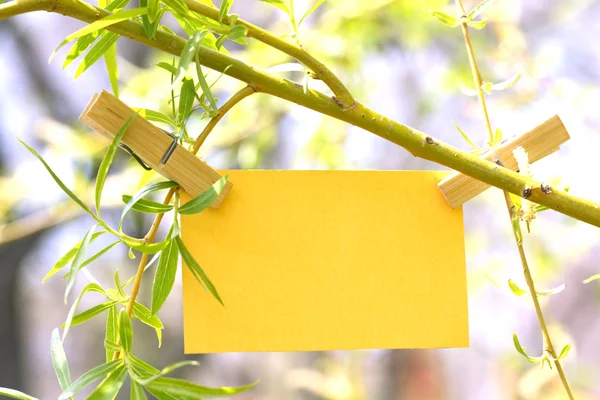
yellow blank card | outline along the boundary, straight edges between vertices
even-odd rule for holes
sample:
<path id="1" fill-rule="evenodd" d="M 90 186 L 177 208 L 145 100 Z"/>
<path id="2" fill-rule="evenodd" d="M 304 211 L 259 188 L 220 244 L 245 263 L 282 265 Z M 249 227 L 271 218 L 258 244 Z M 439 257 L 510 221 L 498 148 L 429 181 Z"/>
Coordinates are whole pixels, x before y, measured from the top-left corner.
<path id="1" fill-rule="evenodd" d="M 233 187 L 221 206 L 192 216 L 182 216 L 182 237 L 187 247 L 215 285 L 224 302 L 224 307 L 199 285 L 187 268 L 183 269 L 184 326 L 185 353 L 281 351 L 303 351 L 347 349 L 464 347 L 469 345 L 463 218 L 461 209 L 450 209 L 436 185 L 445 173 L 426 171 L 263 171 L 233 170 L 219 172 L 228 175 Z"/>

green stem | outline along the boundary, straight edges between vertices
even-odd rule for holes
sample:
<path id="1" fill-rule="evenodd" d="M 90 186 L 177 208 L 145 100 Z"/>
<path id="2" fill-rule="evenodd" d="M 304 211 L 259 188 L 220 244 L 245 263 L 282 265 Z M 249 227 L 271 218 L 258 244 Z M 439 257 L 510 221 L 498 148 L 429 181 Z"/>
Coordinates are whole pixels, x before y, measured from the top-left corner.
<path id="1" fill-rule="evenodd" d="M 524 275 L 534 306 L 539 323 L 542 331 L 545 350 L 549 352 L 553 359 L 558 373 L 569 399 L 574 399 L 568 382 L 553 346 L 539 302 L 533 279 L 528 264 L 522 243 L 522 239 L 518 229 L 513 226 L 513 232 L 520 258 Z M 491 125 L 484 95 L 482 88 L 482 82 L 481 75 L 477 66 L 472 45 L 470 39 L 464 8 L 461 0 L 456 0 L 457 7 L 462 14 L 461 21 L 461 25 L 470 62 L 474 82 L 478 89 L 478 95 L 489 137 L 490 144 L 493 143 L 493 131 Z M 512 201 L 508 192 L 504 191 L 505 200 L 511 223 L 516 217 L 516 209 Z"/>
<path id="2" fill-rule="evenodd" d="M 331 97 L 313 90 L 304 93 L 302 86 L 231 57 L 201 46 L 198 50 L 202 65 L 252 85 L 256 90 L 290 101 L 321 113 L 357 126 L 403 147 L 416 156 L 444 165 L 488 184 L 522 197 L 525 189 L 529 187 L 533 188 L 529 200 L 593 225 L 600 227 L 600 205 L 577 197 L 564 191 L 553 188 L 550 193 L 543 193 L 539 182 L 458 149 L 405 125 L 401 124 L 382 115 L 357 102 L 353 109 L 343 110 Z M 43 10 L 60 13 L 90 23 L 105 16 L 107 12 L 77 0 L 17 0 L 0 5 L 0 20 L 7 17 L 37 10 Z M 146 36 L 141 24 L 133 21 L 125 21 L 108 27 L 108 29 L 136 41 L 176 56 L 180 54 L 186 42 L 183 38 L 161 31 L 157 32 L 155 39 L 151 39 Z"/>

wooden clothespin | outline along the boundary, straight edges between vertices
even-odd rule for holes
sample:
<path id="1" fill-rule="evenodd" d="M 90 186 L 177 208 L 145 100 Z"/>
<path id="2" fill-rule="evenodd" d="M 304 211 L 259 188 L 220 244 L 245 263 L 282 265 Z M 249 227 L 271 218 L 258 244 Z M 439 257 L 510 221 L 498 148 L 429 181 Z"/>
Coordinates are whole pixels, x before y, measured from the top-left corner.
<path id="1" fill-rule="evenodd" d="M 529 155 L 529 162 L 532 163 L 558 150 L 561 144 L 567 141 L 570 137 L 559 116 L 555 115 L 525 134 L 505 140 L 494 152 L 487 151 L 481 157 L 493 162 L 497 154 L 504 166 L 515 171 L 518 167 L 512 151 L 519 146 L 523 147 Z M 463 174 L 457 172 L 440 181 L 438 186 L 452 208 L 456 208 L 488 189 L 490 185 Z"/>
<path id="2" fill-rule="evenodd" d="M 121 144 L 127 147 L 135 155 L 157 172 L 169 179 L 175 181 L 193 197 L 200 195 L 221 178 L 220 174 L 183 147 L 177 143 L 174 136 L 158 128 L 139 115 L 132 121 L 122 139 Z M 95 95 L 81 115 L 80 120 L 96 131 L 112 140 L 130 117 L 135 114 L 134 110 L 106 91 Z M 217 199 L 210 207 L 217 208 L 233 185 L 228 181 Z"/>

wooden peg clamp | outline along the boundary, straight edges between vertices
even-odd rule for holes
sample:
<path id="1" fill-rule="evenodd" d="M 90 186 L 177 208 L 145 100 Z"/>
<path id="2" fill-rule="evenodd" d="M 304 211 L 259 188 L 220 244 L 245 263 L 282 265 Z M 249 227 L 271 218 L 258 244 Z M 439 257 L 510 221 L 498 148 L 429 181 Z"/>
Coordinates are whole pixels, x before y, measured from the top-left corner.
<path id="1" fill-rule="evenodd" d="M 221 178 L 220 174 L 180 145 L 175 143 L 172 137 L 142 117 L 138 115 L 132 121 L 122 139 L 121 143 L 130 149 L 149 166 L 157 172 L 169 179 L 175 181 L 193 197 L 200 195 Z M 81 115 L 80 120 L 93 129 L 112 140 L 130 117 L 135 114 L 134 110 L 106 91 L 95 95 Z M 220 195 L 210 207 L 217 208 L 232 186 L 232 182 L 227 182 Z"/>
<path id="2" fill-rule="evenodd" d="M 515 171 L 518 167 L 512 151 L 519 146 L 523 147 L 529 155 L 529 162 L 532 163 L 558 150 L 561 144 L 569 140 L 570 136 L 557 114 L 523 135 L 513 137 L 502 142 L 500 146 L 494 150 L 505 167 Z M 463 174 L 456 172 L 439 182 L 438 187 L 452 208 L 456 208 L 488 189 L 490 185 Z M 480 156 L 494 163 L 495 154 L 489 151 Z"/>

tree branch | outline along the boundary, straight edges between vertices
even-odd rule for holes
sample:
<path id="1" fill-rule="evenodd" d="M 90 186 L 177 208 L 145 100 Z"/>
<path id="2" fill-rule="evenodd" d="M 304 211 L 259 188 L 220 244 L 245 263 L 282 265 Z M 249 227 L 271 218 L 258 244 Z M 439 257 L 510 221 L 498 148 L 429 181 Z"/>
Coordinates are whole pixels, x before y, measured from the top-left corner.
<path id="1" fill-rule="evenodd" d="M 273 75 L 259 68 L 247 64 L 242 61 L 201 46 L 198 51 L 202 65 L 252 85 L 255 89 L 295 103 L 321 113 L 357 126 L 403 147 L 414 155 L 448 167 L 491 185 L 522 197 L 530 192 L 529 200 L 590 224 L 600 227 L 600 205 L 591 201 L 581 199 L 564 191 L 555 189 L 541 191 L 541 183 L 491 162 L 479 158 L 386 117 L 357 102 L 355 108 L 348 110 L 343 110 L 334 99 L 311 89 L 305 94 L 301 85 L 283 78 Z M 109 13 L 78 0 L 18 0 L 0 5 L 0 20 L 12 16 L 38 10 L 55 12 L 87 22 L 93 22 Z M 161 31 L 157 32 L 155 39 L 150 39 L 145 35 L 142 25 L 133 21 L 125 21 L 106 28 L 131 39 L 174 55 L 179 56 L 186 42 L 183 38 Z"/>

